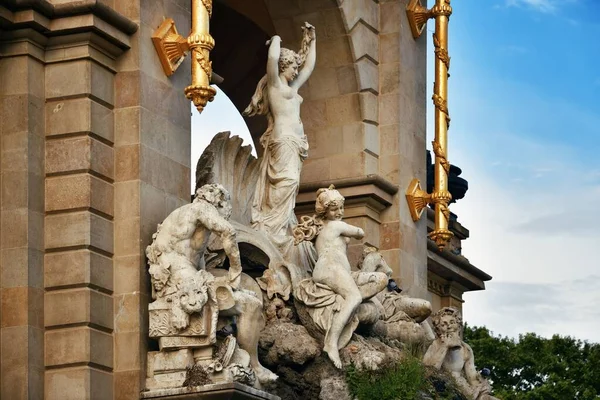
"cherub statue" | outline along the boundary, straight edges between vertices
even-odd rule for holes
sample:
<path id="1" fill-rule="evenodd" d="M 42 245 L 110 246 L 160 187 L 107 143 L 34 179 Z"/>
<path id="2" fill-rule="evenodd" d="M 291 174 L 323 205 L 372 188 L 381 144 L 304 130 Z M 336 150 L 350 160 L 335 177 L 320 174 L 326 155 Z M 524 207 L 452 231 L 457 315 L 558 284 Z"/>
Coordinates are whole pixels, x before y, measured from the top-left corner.
<path id="1" fill-rule="evenodd" d="M 316 214 L 312 217 L 303 217 L 301 222 L 294 231 L 297 242 L 316 239 L 316 247 L 318 258 L 314 268 L 312 278 L 301 281 L 295 293 L 297 299 L 306 305 L 309 309 L 327 311 L 327 315 L 316 312 L 311 318 L 321 320 L 319 324 L 326 331 L 323 349 L 337 368 L 342 366 L 338 350 L 347 344 L 354 328 L 349 328 L 349 323 L 362 302 L 373 297 L 386 287 L 388 280 L 387 274 L 380 272 L 352 272 L 347 256 L 347 244 L 351 238 L 361 239 L 364 235 L 363 230 L 342 221 L 344 210 L 344 197 L 331 185 L 328 189 L 318 189 L 315 208 Z"/>
<path id="2" fill-rule="evenodd" d="M 194 201 L 175 210 L 160 224 L 151 244 L 146 249 L 153 289 L 153 297 L 157 302 L 164 301 L 171 303 L 171 309 L 174 314 L 173 322 L 179 330 L 185 328 L 190 314 L 198 311 L 198 302 L 207 301 L 211 298 L 211 291 L 223 288 L 233 297 L 231 306 L 224 307 L 219 296 L 219 307 L 221 314 L 236 315 L 238 330 L 237 340 L 240 347 L 249 353 L 251 366 L 260 382 L 272 381 L 278 377 L 260 364 L 257 355 L 257 347 L 259 334 L 264 325 L 264 319 L 262 313 L 262 301 L 252 293 L 240 288 L 242 269 L 235 230 L 228 221 L 231 214 L 230 195 L 220 184 L 207 184 L 198 189 Z M 203 256 L 213 233 L 219 236 L 230 265 L 227 277 L 212 279 L 207 276 Z M 208 296 L 203 295 L 206 289 Z"/>
<path id="3" fill-rule="evenodd" d="M 489 394 L 491 390 L 490 383 L 476 371 L 473 352 L 470 346 L 461 339 L 462 325 L 462 318 L 460 313 L 456 308 L 445 307 L 432 315 L 433 326 L 437 337 L 428 348 L 423 360 L 424 364 L 450 373 L 455 380 L 460 391 L 471 400 L 498 400 Z"/>

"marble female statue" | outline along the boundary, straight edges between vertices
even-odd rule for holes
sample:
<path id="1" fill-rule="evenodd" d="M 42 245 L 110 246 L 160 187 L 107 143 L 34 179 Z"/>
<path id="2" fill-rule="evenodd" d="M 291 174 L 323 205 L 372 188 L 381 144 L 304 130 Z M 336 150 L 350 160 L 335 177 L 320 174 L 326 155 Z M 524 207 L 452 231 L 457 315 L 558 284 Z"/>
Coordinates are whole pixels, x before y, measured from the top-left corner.
<path id="1" fill-rule="evenodd" d="M 342 221 L 344 210 L 344 197 L 332 186 L 328 189 L 318 189 L 315 209 L 316 215 L 312 217 L 304 217 L 295 230 L 297 242 L 316 239 L 315 245 L 318 257 L 311 279 L 306 279 L 300 283 L 296 295 L 297 299 L 313 310 L 320 309 L 327 313 L 313 313 L 312 318 L 321 318 L 319 325 L 327 325 L 324 343 L 324 350 L 337 368 L 342 366 L 339 354 L 339 348 L 344 347 L 357 324 L 348 324 L 363 301 L 372 298 L 385 288 L 388 282 L 388 276 L 382 272 L 352 272 L 347 256 L 347 245 L 351 238 L 360 239 L 364 236 L 363 230 Z"/>
<path id="2" fill-rule="evenodd" d="M 300 53 L 281 47 L 281 38 L 275 35 L 266 43 L 269 45 L 266 75 L 260 81 L 249 105 L 244 112 L 245 116 L 266 115 L 268 122 L 268 127 L 261 137 L 260 142 L 265 151 L 261 162 L 259 178 L 255 191 L 252 208 L 252 226 L 275 236 L 292 236 L 292 230 L 298 222 L 293 211 L 299 186 L 300 174 L 303 161 L 307 158 L 308 144 L 300 117 L 300 107 L 303 99 L 297 92 L 309 78 L 314 68 L 316 59 L 316 43 L 315 28 L 306 22 L 303 27 L 303 39 Z"/>

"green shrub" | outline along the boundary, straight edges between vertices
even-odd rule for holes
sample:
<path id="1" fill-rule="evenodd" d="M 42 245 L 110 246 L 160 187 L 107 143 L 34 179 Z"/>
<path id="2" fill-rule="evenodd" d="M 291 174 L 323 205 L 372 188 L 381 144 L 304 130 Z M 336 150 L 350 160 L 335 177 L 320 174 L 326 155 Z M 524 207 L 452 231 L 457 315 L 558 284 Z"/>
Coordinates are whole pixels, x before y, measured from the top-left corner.
<path id="1" fill-rule="evenodd" d="M 359 400 L 396 400 L 400 399 L 411 400 L 415 399 L 417 395 L 420 391 L 428 391 L 429 385 L 425 375 L 425 369 L 419 360 L 412 358 L 406 358 L 405 360 L 391 367 L 376 371 L 360 370 L 353 366 L 347 369 L 346 377 L 350 393 L 355 398 Z"/>

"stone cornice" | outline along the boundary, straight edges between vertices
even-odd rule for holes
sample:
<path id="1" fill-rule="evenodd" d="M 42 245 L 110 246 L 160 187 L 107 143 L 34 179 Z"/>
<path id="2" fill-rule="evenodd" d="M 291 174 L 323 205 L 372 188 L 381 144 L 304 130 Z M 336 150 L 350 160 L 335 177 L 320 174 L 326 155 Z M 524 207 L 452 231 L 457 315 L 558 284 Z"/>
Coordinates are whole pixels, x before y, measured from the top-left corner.
<path id="1" fill-rule="evenodd" d="M 80 41 L 80 34 L 90 33 L 104 39 L 106 45 L 103 50 L 111 57 L 116 57 L 126 50 L 130 48 L 130 35 L 137 31 L 137 25 L 109 7 L 95 0 L 86 0 L 55 5 L 45 0 L 7 0 L 0 8 L 0 25 L 4 30 L 2 37 L 4 41 L 13 39 L 17 31 L 35 31 L 50 39 L 51 42 L 60 42 L 64 45 L 70 42 L 69 37 L 74 37 L 75 41 Z M 37 42 L 42 46 L 48 43 Z M 32 40 L 33 36 L 27 39 Z"/>
<path id="2" fill-rule="evenodd" d="M 137 24 L 117 12 L 112 8 L 97 0 L 80 0 L 67 3 L 54 4 L 47 0 L 3 0 L 3 6 L 11 11 L 33 10 L 45 17 L 49 19 L 54 19 L 85 14 L 92 14 L 102 19 L 124 33 L 130 35 L 136 32 L 138 28 Z"/>
<path id="3" fill-rule="evenodd" d="M 428 270 L 445 279 L 458 282 L 468 290 L 481 290 L 485 289 L 485 281 L 492 280 L 491 276 L 474 266 L 464 256 L 457 256 L 447 251 L 440 252 L 434 242 L 429 239 L 427 243 L 428 251 Z"/>

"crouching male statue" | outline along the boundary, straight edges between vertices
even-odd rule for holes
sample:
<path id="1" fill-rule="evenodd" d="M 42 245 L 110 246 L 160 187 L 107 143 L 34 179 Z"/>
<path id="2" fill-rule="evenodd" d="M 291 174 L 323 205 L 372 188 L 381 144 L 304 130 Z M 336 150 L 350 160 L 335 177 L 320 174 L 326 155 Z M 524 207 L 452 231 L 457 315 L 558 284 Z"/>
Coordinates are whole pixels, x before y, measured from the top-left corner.
<path id="1" fill-rule="evenodd" d="M 462 324 L 462 318 L 459 310 L 449 307 L 445 307 L 431 316 L 437 338 L 429 346 L 423 360 L 424 364 L 449 373 L 453 376 L 460 391 L 471 400 L 499 400 L 489 394 L 491 390 L 489 382 L 476 371 L 473 352 L 470 346 L 461 339 Z"/>
<path id="2" fill-rule="evenodd" d="M 200 347 L 211 349 L 215 339 L 217 316 L 235 316 L 237 324 L 237 345 L 248 354 L 244 356 L 260 382 L 273 381 L 277 376 L 260 364 L 257 355 L 258 336 L 264 325 L 262 310 L 262 300 L 252 292 L 241 289 L 242 269 L 235 231 L 228 220 L 232 212 L 229 193 L 219 184 L 207 184 L 198 189 L 193 202 L 176 209 L 159 225 L 152 242 L 146 249 L 152 284 L 152 296 L 155 301 L 150 304 L 150 336 L 159 338 L 160 356 L 166 359 L 175 353 L 162 351 L 193 348 L 196 353 Z M 218 236 L 229 259 L 230 268 L 226 277 L 216 278 L 205 270 L 204 255 L 212 233 Z M 205 341 L 197 341 L 197 336 L 206 336 Z M 208 311 L 212 316 L 203 315 Z M 195 362 L 199 358 L 194 354 Z"/>

